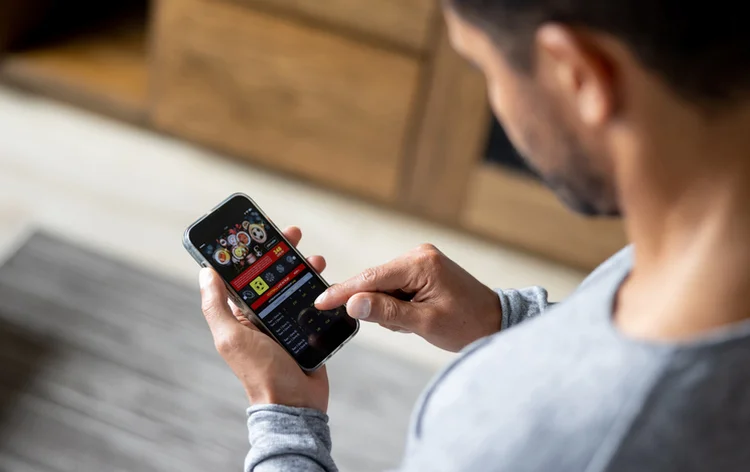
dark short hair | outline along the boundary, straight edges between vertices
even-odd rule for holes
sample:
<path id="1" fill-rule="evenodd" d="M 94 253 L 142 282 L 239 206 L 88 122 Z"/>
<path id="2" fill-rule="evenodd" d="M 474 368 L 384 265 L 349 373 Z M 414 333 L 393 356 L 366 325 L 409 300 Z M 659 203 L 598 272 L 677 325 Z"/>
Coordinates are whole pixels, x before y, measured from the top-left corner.
<path id="1" fill-rule="evenodd" d="M 743 98 L 750 88 L 750 23 L 745 12 L 744 2 L 735 0 L 717 0 L 710 2 L 683 0 L 445 0 L 449 6 L 464 19 L 481 28 L 494 40 L 501 51 L 508 54 L 513 65 L 529 71 L 533 64 L 531 48 L 536 30 L 545 23 L 556 22 L 606 33 L 617 38 L 629 47 L 645 68 L 659 76 L 681 96 L 695 102 L 723 103 L 735 98 Z"/>

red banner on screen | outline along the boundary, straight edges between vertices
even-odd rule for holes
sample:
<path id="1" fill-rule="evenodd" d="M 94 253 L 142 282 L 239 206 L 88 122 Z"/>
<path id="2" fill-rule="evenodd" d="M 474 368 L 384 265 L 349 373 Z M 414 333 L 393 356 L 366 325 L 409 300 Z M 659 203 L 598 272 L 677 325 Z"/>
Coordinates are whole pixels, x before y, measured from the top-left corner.
<path id="1" fill-rule="evenodd" d="M 283 242 L 281 242 L 271 250 L 260 258 L 251 266 L 234 279 L 231 282 L 232 287 L 238 291 L 245 287 L 261 273 L 273 264 L 277 260 L 289 251 L 289 247 Z"/>
<path id="2" fill-rule="evenodd" d="M 264 293 L 261 297 L 252 304 L 251 307 L 253 310 L 257 310 L 268 300 L 275 295 L 288 284 L 299 275 L 302 271 L 306 269 L 305 264 L 301 264 L 291 272 L 270 289 Z"/>

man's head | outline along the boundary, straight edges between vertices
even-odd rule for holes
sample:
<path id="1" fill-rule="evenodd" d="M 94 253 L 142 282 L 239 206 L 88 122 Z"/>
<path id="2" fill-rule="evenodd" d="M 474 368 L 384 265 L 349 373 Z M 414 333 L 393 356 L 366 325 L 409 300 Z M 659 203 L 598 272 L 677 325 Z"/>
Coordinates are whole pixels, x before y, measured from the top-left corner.
<path id="1" fill-rule="evenodd" d="M 455 48 L 483 71 L 487 79 L 491 106 L 515 146 L 560 197 L 572 208 L 589 215 L 619 213 L 614 172 L 622 166 L 622 148 L 637 148 L 660 135 L 660 123 L 654 117 L 669 120 L 687 108 L 708 116 L 730 106 L 750 90 L 750 27 L 743 23 L 740 4 L 723 0 L 711 3 L 671 0 L 446 0 L 450 38 Z"/>

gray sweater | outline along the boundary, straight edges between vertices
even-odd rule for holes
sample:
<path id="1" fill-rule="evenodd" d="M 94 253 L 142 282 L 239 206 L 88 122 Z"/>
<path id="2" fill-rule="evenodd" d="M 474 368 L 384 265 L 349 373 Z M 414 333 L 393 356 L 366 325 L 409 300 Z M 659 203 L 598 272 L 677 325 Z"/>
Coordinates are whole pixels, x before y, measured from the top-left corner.
<path id="1" fill-rule="evenodd" d="M 682 344 L 658 344 L 626 338 L 613 327 L 611 317 L 615 294 L 632 267 L 632 251 L 626 248 L 594 272 L 568 300 L 550 307 L 543 289 L 499 292 L 503 310 L 503 331 L 467 347 L 459 358 L 436 378 L 423 394 L 414 411 L 406 451 L 399 470 L 413 472 L 437 471 L 578 472 L 729 472 L 750 471 L 750 321 Z M 322 412 L 271 405 L 258 405 L 247 410 L 251 449 L 246 460 L 246 471 L 335 471 L 326 416 Z"/>

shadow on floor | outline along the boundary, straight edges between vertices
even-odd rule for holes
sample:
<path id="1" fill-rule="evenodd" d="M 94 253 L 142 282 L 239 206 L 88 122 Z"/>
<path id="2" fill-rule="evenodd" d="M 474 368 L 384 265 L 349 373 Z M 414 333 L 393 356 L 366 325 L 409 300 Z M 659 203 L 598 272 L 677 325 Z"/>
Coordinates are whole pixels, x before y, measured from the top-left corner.
<path id="1" fill-rule="evenodd" d="M 10 433 L 7 422 L 10 416 L 16 411 L 19 400 L 30 390 L 35 380 L 45 365 L 54 355 L 58 350 L 54 339 L 40 335 L 10 323 L 3 319 L 4 314 L 0 313 L 0 443 L 1 445 Z"/>

